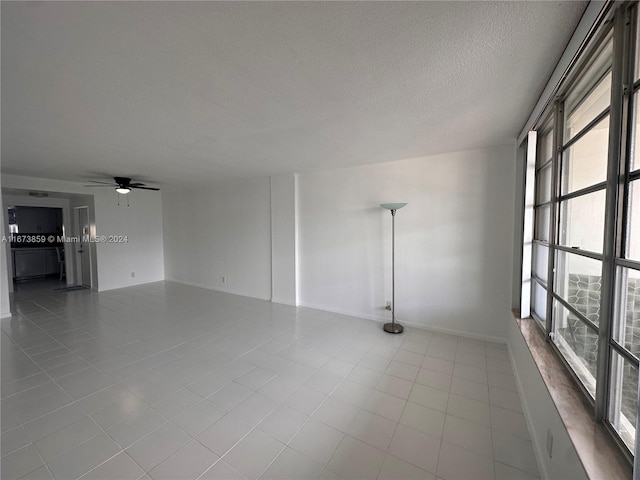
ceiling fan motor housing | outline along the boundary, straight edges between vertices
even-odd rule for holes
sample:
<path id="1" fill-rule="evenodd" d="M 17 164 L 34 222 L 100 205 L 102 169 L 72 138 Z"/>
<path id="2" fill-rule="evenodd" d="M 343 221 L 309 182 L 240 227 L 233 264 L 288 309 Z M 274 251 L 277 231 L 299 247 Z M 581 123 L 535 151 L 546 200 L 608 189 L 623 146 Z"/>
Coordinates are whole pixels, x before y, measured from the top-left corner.
<path id="1" fill-rule="evenodd" d="M 115 182 L 122 187 L 125 187 L 129 185 L 131 181 L 131 179 L 126 177 L 114 177 Z"/>

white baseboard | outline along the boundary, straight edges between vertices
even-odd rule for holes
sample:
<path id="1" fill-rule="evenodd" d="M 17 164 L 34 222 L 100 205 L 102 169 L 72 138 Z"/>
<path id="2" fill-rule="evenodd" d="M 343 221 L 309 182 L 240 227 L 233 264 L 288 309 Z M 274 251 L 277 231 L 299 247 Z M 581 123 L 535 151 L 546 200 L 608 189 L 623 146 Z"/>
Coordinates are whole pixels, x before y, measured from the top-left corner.
<path id="1" fill-rule="evenodd" d="M 96 291 L 93 287 L 92 285 L 91 290 L 95 291 L 100 292 L 105 292 L 115 290 L 142 285 L 159 282 L 164 280 L 164 278 L 158 278 L 160 279 L 138 281 L 124 285 L 112 286 L 114 287 L 101 288 L 99 285 Z"/>
<path id="2" fill-rule="evenodd" d="M 300 302 L 296 305 L 288 301 L 280 299 L 251 295 L 244 292 L 216 288 L 209 285 L 172 278 L 166 278 L 165 281 L 187 285 L 214 291 L 270 301 L 276 303 L 297 307 L 304 307 L 342 315 L 374 321 L 380 323 L 386 323 L 390 321 L 390 315 L 377 315 L 365 314 L 347 311 L 323 305 L 318 305 Z M 401 319 L 397 319 L 399 323 L 411 327 L 447 334 L 454 335 L 466 338 L 504 344 L 506 343 L 506 338 L 480 334 L 441 327 L 408 322 Z"/>
<path id="3" fill-rule="evenodd" d="M 360 318 L 374 321 L 379 322 L 386 322 L 390 321 L 390 317 L 385 316 L 381 316 L 366 314 L 357 313 L 338 309 L 328 306 L 311 304 L 303 302 L 299 302 L 298 306 L 332 313 Z"/>
<path id="4" fill-rule="evenodd" d="M 286 300 L 273 297 L 269 298 L 265 296 L 259 296 L 251 295 L 245 292 L 237 291 L 229 289 L 223 289 L 217 288 L 211 285 L 204 284 L 196 282 L 187 281 L 179 279 L 171 278 L 165 278 L 165 281 L 181 284 L 218 292 L 225 293 L 252 298 L 263 300 L 271 301 L 272 303 L 276 303 L 294 307 L 298 306 L 293 302 Z"/>
<path id="5" fill-rule="evenodd" d="M 10 312 L 7 312 L 0 314 L 0 319 L 12 318 L 12 313 Z"/>
<path id="6" fill-rule="evenodd" d="M 165 278 L 165 282 L 177 283 L 180 284 L 210 290 L 214 290 L 210 286 L 206 286 L 206 285 L 195 282 L 187 281 L 179 279 L 173 278 Z"/>
<path id="7" fill-rule="evenodd" d="M 170 282 L 201 288 L 207 290 L 223 293 L 226 293 L 245 297 L 263 300 L 270 301 L 271 299 L 266 296 L 258 296 L 250 294 L 246 292 L 229 289 L 225 289 L 217 288 L 211 285 L 171 278 L 165 278 L 165 281 Z"/>
<path id="8" fill-rule="evenodd" d="M 274 297 L 272 297 L 271 300 L 272 303 L 276 303 L 294 307 L 299 306 L 294 302 L 292 302 L 288 300 L 281 299 Z"/>
<path id="9" fill-rule="evenodd" d="M 416 324 L 409 322 L 402 322 L 407 325 L 416 327 L 441 333 L 454 335 L 469 339 L 478 340 L 494 343 L 507 344 L 507 340 L 506 338 L 463 331 L 435 326 L 425 326 L 420 324 Z"/>
<path id="10" fill-rule="evenodd" d="M 506 338 L 480 334 L 435 326 L 420 324 L 412 322 L 408 322 L 396 317 L 397 322 L 410 327 L 422 329 L 439 333 L 454 335 L 466 338 L 504 344 L 507 343 Z M 317 305 L 300 302 L 299 306 L 310 308 L 353 317 L 366 319 L 380 323 L 386 323 L 391 321 L 390 315 L 375 315 L 358 313 L 345 311 L 326 306 Z"/>

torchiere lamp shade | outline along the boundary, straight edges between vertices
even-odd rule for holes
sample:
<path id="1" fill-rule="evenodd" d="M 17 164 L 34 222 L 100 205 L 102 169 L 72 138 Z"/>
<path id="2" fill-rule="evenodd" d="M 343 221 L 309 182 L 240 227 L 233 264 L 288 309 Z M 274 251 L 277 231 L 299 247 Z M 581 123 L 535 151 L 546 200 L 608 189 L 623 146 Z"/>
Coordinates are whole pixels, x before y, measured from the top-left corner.
<path id="1" fill-rule="evenodd" d="M 396 210 L 401 208 L 407 205 L 407 203 L 387 203 L 383 204 L 380 204 L 381 207 L 390 210 Z"/>

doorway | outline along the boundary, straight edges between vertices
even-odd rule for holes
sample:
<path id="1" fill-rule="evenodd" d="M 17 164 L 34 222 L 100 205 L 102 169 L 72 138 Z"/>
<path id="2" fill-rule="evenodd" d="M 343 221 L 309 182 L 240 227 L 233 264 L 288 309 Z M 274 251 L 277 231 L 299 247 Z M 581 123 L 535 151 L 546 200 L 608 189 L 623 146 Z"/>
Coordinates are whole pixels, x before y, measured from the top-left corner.
<path id="1" fill-rule="evenodd" d="M 90 224 L 88 208 L 86 205 L 81 207 L 74 207 L 75 217 L 75 229 L 77 241 L 74 242 L 76 271 L 77 284 L 92 288 L 92 275 L 91 252 L 92 245 L 90 239 Z"/>
<path id="2" fill-rule="evenodd" d="M 18 283 L 35 282 L 40 282 L 44 280 L 57 280 L 62 282 L 64 275 L 64 255 L 60 261 L 60 253 L 64 247 L 62 238 L 63 230 L 63 208 L 56 207 L 15 204 L 9 206 L 7 212 L 8 230 L 10 234 L 10 271 L 14 286 Z"/>

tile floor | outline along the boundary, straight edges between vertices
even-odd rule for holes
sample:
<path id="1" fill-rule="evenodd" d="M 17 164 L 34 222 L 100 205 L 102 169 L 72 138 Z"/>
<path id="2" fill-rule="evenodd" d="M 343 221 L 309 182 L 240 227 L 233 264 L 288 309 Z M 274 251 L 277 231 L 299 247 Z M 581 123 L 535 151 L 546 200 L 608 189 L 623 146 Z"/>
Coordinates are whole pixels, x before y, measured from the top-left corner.
<path id="1" fill-rule="evenodd" d="M 57 292 L 46 282 L 42 288 L 24 286 L 13 297 L 15 317 L 2 321 L 1 479 L 258 479 L 534 479 L 539 474 L 505 346 L 417 329 L 395 336 L 384 333 L 377 323 L 304 308 L 297 308 L 165 282 L 97 294 L 89 291 Z"/>

